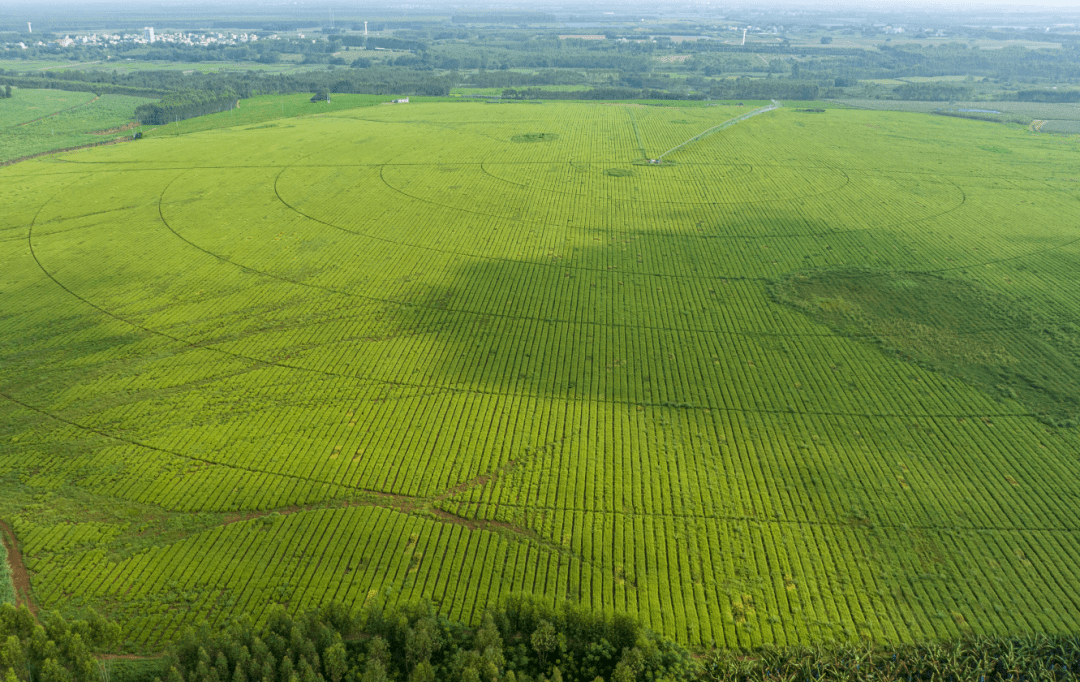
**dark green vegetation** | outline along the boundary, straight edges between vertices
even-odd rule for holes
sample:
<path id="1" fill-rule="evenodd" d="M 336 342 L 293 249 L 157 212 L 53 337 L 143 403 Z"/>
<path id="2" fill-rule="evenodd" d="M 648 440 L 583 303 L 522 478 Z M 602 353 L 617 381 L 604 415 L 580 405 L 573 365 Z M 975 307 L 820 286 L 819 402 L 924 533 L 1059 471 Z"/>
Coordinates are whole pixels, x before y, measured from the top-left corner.
<path id="1" fill-rule="evenodd" d="M 862 643 L 821 647 L 763 648 L 748 655 L 716 649 L 691 658 L 687 651 L 652 634 L 624 615 L 604 619 L 565 602 L 554 608 L 525 596 L 513 596 L 485 614 L 478 628 L 468 628 L 440 616 L 431 604 L 413 604 L 384 608 L 376 598 L 356 612 L 337 602 L 295 616 L 277 608 L 258 626 L 246 615 L 214 628 L 204 625 L 186 628 L 159 658 L 111 657 L 119 628 L 91 612 L 88 619 L 68 623 L 57 613 L 46 614 L 40 625 L 25 607 L 0 606 L 0 675 L 6 682 L 152 682 L 209 682 L 255 680 L 262 682 L 473 682 L 484 680 L 490 682 L 625 682 L 662 680 L 669 682 L 747 682 L 763 680 L 815 681 L 834 680 L 901 682 L 945 680 L 1020 681 L 1024 680 L 1073 681 L 1080 678 L 1080 641 L 1075 637 L 968 638 L 938 644 L 885 646 Z"/>
<path id="2" fill-rule="evenodd" d="M 85 620 L 68 621 L 54 611 L 37 620 L 26 607 L 16 608 L 11 603 L 0 603 L 0 669 L 6 682 L 38 680 L 42 682 L 59 682 L 108 680 L 111 663 L 98 657 L 95 653 L 113 652 L 119 647 L 122 629 L 91 610 Z"/>
<path id="3" fill-rule="evenodd" d="M 558 134 L 548 133 L 528 133 L 511 136 L 511 140 L 514 142 L 525 142 L 523 143 L 536 142 L 553 141 L 558 139 Z"/>
<path id="4" fill-rule="evenodd" d="M 143 104 L 135 109 L 134 116 L 141 124 L 154 126 L 163 125 L 181 120 L 232 110 L 239 102 L 239 94 L 230 91 L 213 92 L 190 91 L 181 93 L 170 94 L 158 102 Z"/>
<path id="5" fill-rule="evenodd" d="M 443 618 L 431 604 L 414 604 L 385 608 L 377 598 L 355 611 L 337 602 L 294 616 L 277 607 L 258 625 L 245 615 L 213 629 L 205 624 L 184 629 L 161 659 L 130 660 L 93 657 L 115 649 L 120 629 L 91 611 L 89 620 L 68 623 L 57 613 L 46 614 L 40 626 L 26 608 L 0 607 L 0 678 L 48 682 L 95 682 L 112 679 L 118 682 L 148 682 L 152 679 L 195 682 L 255 680 L 265 682 L 370 682 L 383 680 L 525 682 L 536 680 L 590 681 L 597 680 L 690 680 L 700 672 L 686 650 L 647 631 L 625 615 L 606 618 L 566 603 L 554 607 L 525 596 L 510 596 L 499 607 L 485 613 L 478 628 L 468 628 Z"/>
<path id="6" fill-rule="evenodd" d="M 1035 299 L 1021 300 L 978 283 L 925 272 L 881 271 L 865 269 L 836 269 L 794 275 L 774 285 L 772 291 L 777 300 L 793 306 L 845 336 L 862 337 L 878 344 L 885 351 L 932 370 L 958 377 L 995 397 L 1017 400 L 1049 425 L 1073 427 L 1080 419 L 1080 320 L 1070 309 L 1040 306 Z M 989 150 L 1010 152 L 1002 147 Z"/>
<path id="7" fill-rule="evenodd" d="M 293 618 L 282 609 L 272 612 L 258 628 L 246 617 L 217 632 L 207 628 L 185 631 L 167 658 L 172 679 L 182 678 L 188 682 L 205 682 L 216 673 L 219 678 L 289 682 L 295 674 L 302 682 L 387 680 L 504 681 L 560 680 L 590 682 L 599 678 L 607 680 L 686 680 L 694 677 L 694 666 L 687 651 L 650 633 L 627 617 L 605 618 L 566 603 L 555 608 L 528 597 L 511 597 L 481 618 L 477 629 L 466 628 L 441 617 L 430 603 L 384 608 L 377 600 L 355 613 L 337 603 Z"/>

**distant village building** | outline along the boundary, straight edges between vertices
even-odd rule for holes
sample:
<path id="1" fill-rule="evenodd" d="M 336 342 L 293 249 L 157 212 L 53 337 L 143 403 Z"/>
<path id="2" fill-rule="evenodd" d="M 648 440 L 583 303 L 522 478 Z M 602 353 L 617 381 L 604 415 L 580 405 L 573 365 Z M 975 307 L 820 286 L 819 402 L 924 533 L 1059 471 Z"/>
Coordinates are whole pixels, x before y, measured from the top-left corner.
<path id="1" fill-rule="evenodd" d="M 409 103 L 409 99 L 410 98 L 406 97 L 405 98 L 392 100 L 391 103 Z"/>
<path id="2" fill-rule="evenodd" d="M 310 100 L 311 103 L 316 103 L 324 101 L 323 97 L 316 93 Z M 330 103 L 331 99 L 328 92 L 325 97 L 325 102 Z"/>

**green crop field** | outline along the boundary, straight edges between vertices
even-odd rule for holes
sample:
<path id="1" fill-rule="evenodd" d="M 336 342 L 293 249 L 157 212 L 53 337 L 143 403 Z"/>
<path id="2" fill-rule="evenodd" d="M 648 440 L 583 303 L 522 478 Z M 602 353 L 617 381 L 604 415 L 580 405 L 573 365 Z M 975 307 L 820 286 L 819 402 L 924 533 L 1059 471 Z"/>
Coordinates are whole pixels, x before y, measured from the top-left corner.
<path id="1" fill-rule="evenodd" d="M 136 106 L 153 100 L 145 98 L 106 94 L 99 96 L 89 93 L 49 90 L 16 89 L 13 98 L 0 100 L 0 163 L 56 149 L 65 149 L 104 142 L 121 137 L 128 137 Z"/>
<path id="2" fill-rule="evenodd" d="M 748 107 L 660 107 L 607 103 L 416 103 L 365 107 L 49 156 L 0 169 L 0 516 L 15 528 L 39 607 L 75 611 L 88 605 L 123 620 L 130 648 L 152 648 L 202 617 L 214 622 L 281 602 L 296 612 L 325 601 L 433 599 L 442 613 L 475 624 L 486 605 L 520 590 L 638 615 L 649 627 L 691 645 L 753 646 L 850 640 L 915 641 L 980 633 L 1080 632 L 1080 283 L 1079 143 L 1006 126 L 915 113 L 781 108 L 714 132 L 650 165 L 646 161 Z"/>
<path id="3" fill-rule="evenodd" d="M 1080 134 L 1080 120 L 1076 119 L 1071 120 L 1051 119 L 1047 119 L 1043 124 L 1036 124 L 1039 132 L 1062 134 Z"/>
<path id="4" fill-rule="evenodd" d="M 311 114 L 332 114 L 343 110 L 385 103 L 395 98 L 389 96 L 353 94 L 334 94 L 329 102 L 311 103 L 309 94 L 292 95 L 258 96 L 240 101 L 237 107 L 226 111 L 187 119 L 154 128 L 143 128 L 146 137 L 183 135 L 187 133 L 204 131 L 226 127 L 249 126 L 279 119 Z M 278 127 L 291 125 L 283 122 L 274 125 Z"/>
<path id="5" fill-rule="evenodd" d="M 48 116 L 55 115 L 59 112 L 84 106 L 95 99 L 94 93 L 81 93 L 47 90 L 28 90 L 20 89 L 16 91 L 19 96 L 0 101 L 0 124 L 5 130 L 13 126 L 23 125 Z"/>

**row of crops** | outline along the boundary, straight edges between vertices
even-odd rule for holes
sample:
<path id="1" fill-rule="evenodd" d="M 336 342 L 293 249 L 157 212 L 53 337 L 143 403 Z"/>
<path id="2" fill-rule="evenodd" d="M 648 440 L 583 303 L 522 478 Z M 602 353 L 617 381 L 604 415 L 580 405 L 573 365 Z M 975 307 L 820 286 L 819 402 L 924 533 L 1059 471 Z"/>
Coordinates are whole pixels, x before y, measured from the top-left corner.
<path id="1" fill-rule="evenodd" d="M 838 110 L 812 116 L 780 109 L 741 123 L 672 153 L 670 167 L 635 163 L 742 112 L 735 107 L 661 108 L 562 103 L 550 105 L 370 107 L 297 122 L 292 128 L 218 130 L 14 166 L 1 172 L 0 261 L 6 305 L 0 324 L 0 475 L 24 491 L 131 505 L 133 518 L 37 518 L 29 508 L 10 509 L 41 605 L 99 608 L 124 618 L 132 644 L 151 647 L 200 617 L 215 621 L 282 602 L 295 612 L 325 601 L 430 598 L 449 616 L 472 622 L 502 595 L 520 590 L 636 614 L 654 628 L 688 643 L 793 644 L 865 637 L 896 642 L 961 634 L 1075 630 L 1077 436 L 1033 418 L 1030 391 L 1073 391 L 1048 377 L 1071 372 L 1070 327 L 1080 316 L 1075 295 L 1075 149 L 1042 136 L 949 118 Z M 769 293 L 791 273 L 858 267 L 869 273 L 860 302 L 808 299 L 807 310 L 844 310 L 850 325 L 830 327 Z M 944 302 L 937 327 L 904 318 L 917 284 L 904 271 L 966 281 L 1009 314 Z M 935 344 L 999 377 L 986 386 L 896 357 Z M 195 530 L 148 543 L 147 508 L 182 517 L 231 513 Z M 1064 338 L 1045 347 L 1031 337 L 1034 321 Z M 1029 388 L 1008 392 L 1019 375 Z"/>
<path id="2" fill-rule="evenodd" d="M 257 617 L 273 602 L 299 609 L 336 599 L 359 607 L 374 596 L 392 600 L 432 599 L 453 618 L 468 619 L 509 592 L 525 590 L 572 599 L 599 609 L 642 613 L 654 629 L 677 633 L 690 641 L 743 647 L 858 636 L 884 640 L 956 637 L 978 629 L 1015 629 L 1018 614 L 1029 631 L 1075 628 L 1076 603 L 1059 599 L 1076 567 L 1057 556 L 1075 556 L 1076 544 L 1065 533 L 1001 533 L 908 529 L 897 539 L 880 530 L 822 526 L 818 524 L 729 521 L 641 515 L 554 514 L 555 520 L 574 532 L 566 547 L 557 549 L 496 534 L 366 506 L 265 517 L 236 523 L 116 562 L 97 548 L 66 557 L 42 554 L 27 561 L 45 590 L 36 593 L 45 604 L 115 603 L 135 643 L 153 645 L 198 616 L 218 620 L 230 613 L 249 612 Z M 897 576 L 875 572 L 883 554 L 918 578 L 901 590 L 890 584 Z M 1047 574 L 1052 584 L 1036 580 L 1020 595 L 1010 586 Z"/>
<path id="3" fill-rule="evenodd" d="M 85 551 L 72 558 L 43 554 L 30 560 L 29 566 L 50 589 L 37 592 L 45 604 L 74 596 L 80 603 L 118 600 L 131 638 L 140 644 L 152 644 L 172 635 L 196 615 L 219 621 L 232 612 L 260 615 L 273 603 L 287 603 L 291 609 L 305 609 L 331 600 L 361 606 L 373 597 L 395 600 L 431 599 L 441 604 L 452 618 L 469 620 L 475 611 L 506 596 L 513 586 L 536 585 L 537 591 L 568 592 L 575 588 L 582 574 L 593 572 L 576 558 L 458 524 L 441 523 L 376 507 L 364 506 L 282 515 L 276 514 L 231 524 L 193 536 L 180 543 L 145 551 L 121 562 L 113 562 L 99 549 Z M 32 540 L 39 531 L 25 528 L 20 531 Z"/>

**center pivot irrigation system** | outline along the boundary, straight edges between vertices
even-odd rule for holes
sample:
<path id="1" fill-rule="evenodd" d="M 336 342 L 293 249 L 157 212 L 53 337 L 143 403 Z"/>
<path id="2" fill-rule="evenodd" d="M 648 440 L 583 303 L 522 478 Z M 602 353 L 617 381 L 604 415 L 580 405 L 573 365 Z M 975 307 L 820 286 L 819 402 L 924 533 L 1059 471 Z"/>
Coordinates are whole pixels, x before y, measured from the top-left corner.
<path id="1" fill-rule="evenodd" d="M 649 163 L 658 165 L 662 163 L 665 156 L 715 131 L 723 129 L 732 125 L 750 118 L 754 116 L 774 110 L 782 106 L 778 101 L 772 99 L 772 104 L 752 111 L 734 118 L 712 127 L 692 137 L 680 144 L 666 151 L 653 159 L 649 159 Z"/>

